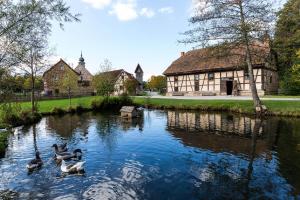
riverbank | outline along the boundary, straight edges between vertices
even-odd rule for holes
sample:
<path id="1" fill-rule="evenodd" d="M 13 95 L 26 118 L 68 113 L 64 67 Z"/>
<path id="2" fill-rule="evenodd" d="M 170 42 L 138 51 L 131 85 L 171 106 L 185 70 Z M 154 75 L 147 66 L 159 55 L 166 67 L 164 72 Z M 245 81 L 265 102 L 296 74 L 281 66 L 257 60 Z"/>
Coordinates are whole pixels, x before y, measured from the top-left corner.
<path id="1" fill-rule="evenodd" d="M 0 132 L 0 158 L 4 156 L 6 147 L 7 147 L 8 138 L 9 134 L 9 132 L 5 131 L 4 132 Z"/>
<path id="2" fill-rule="evenodd" d="M 165 99 L 153 98 L 139 98 L 134 98 L 134 103 L 138 105 L 147 105 L 151 108 L 166 109 L 179 109 L 190 110 L 213 111 L 221 111 L 241 113 L 245 114 L 254 115 L 253 102 L 250 100 L 193 100 L 183 99 L 171 99 L 163 98 Z M 300 101 L 280 101 L 264 100 L 263 103 L 267 106 L 268 110 L 267 115 L 270 116 L 300 117 Z"/>
<path id="3" fill-rule="evenodd" d="M 252 100 L 203 100 L 175 99 L 171 99 L 163 98 L 165 99 L 142 97 L 134 97 L 132 102 L 136 105 L 141 106 L 146 106 L 151 108 L 168 109 L 183 109 L 187 110 L 220 111 L 225 111 L 241 113 L 254 115 L 253 104 Z M 274 116 L 300 117 L 300 101 L 281 101 L 263 100 L 263 103 L 267 106 L 268 110 L 267 115 Z M 43 101 L 39 102 L 39 111 L 42 115 L 45 114 L 51 114 L 54 108 L 58 108 L 62 109 L 67 112 L 69 108 L 69 99 L 63 99 L 61 100 L 53 100 Z M 72 99 L 72 107 L 75 108 L 79 106 L 85 109 L 93 110 L 93 102 L 97 101 L 99 102 L 103 101 L 104 97 L 83 97 L 81 98 L 76 98 Z M 30 102 L 25 102 L 20 104 L 23 110 L 30 110 Z"/>

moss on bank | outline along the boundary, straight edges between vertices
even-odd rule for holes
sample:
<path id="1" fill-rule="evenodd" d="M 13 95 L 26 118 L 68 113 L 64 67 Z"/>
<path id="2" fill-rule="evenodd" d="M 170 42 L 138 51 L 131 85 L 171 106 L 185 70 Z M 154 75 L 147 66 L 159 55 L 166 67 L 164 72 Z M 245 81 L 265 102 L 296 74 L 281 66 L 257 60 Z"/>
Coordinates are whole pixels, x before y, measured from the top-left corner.
<path id="1" fill-rule="evenodd" d="M 0 158 L 4 156 L 6 147 L 7 147 L 8 141 L 9 132 L 7 131 L 3 132 L 0 132 Z"/>

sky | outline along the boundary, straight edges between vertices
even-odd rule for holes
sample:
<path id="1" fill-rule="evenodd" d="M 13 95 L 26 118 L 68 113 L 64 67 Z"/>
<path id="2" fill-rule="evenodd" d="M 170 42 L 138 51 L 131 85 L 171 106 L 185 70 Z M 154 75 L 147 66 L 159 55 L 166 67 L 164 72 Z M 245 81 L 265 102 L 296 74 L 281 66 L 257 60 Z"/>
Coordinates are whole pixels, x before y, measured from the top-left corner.
<path id="1" fill-rule="evenodd" d="M 191 50 L 191 46 L 178 43 L 178 40 L 182 39 L 181 33 L 190 28 L 188 20 L 192 13 L 196 0 L 67 0 L 66 2 L 71 8 L 72 13 L 80 13 L 81 15 L 79 24 L 75 22 L 65 24 L 63 31 L 58 24 L 54 24 L 50 39 L 50 46 L 53 50 L 54 54 L 50 61 L 54 64 L 62 58 L 73 67 L 77 66 L 81 51 L 85 60 L 87 69 L 93 74 L 100 70 L 100 65 L 105 59 L 109 59 L 112 63 L 114 69 L 123 69 L 133 74 L 138 62 L 144 70 L 144 80 L 149 79 L 153 75 L 161 75 L 166 68 L 176 59 L 180 56 L 180 52 L 185 52 Z M 284 0 L 274 0 L 280 7 Z"/>

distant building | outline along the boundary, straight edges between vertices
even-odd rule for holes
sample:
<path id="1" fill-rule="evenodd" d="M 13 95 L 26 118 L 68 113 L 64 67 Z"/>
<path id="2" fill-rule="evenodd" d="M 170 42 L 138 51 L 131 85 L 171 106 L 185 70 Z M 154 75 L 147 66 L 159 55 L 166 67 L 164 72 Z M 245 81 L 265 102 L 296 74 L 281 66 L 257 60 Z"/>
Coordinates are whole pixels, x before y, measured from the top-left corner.
<path id="1" fill-rule="evenodd" d="M 165 70 L 164 74 L 167 78 L 167 96 L 190 96 L 213 95 L 251 95 L 248 70 L 245 61 L 245 47 L 236 47 L 225 55 L 221 56 L 211 48 L 193 50 L 186 53 L 181 53 L 181 57 L 175 61 Z M 278 92 L 278 76 L 275 57 L 270 48 L 268 41 L 256 41 L 251 45 L 251 49 L 256 53 L 252 57 L 254 77 L 259 95 L 273 94 Z"/>
<path id="2" fill-rule="evenodd" d="M 90 95 L 95 91 L 92 87 L 92 77 L 93 77 L 90 72 L 86 69 L 84 59 L 81 54 L 78 66 L 74 69 L 67 64 L 64 60 L 60 59 L 60 61 L 54 65 L 48 70 L 43 74 L 44 90 L 45 94 L 49 96 L 56 95 L 62 95 L 65 93 L 62 91 L 60 91 L 60 87 L 61 81 L 64 77 L 66 73 L 72 73 L 77 76 L 78 76 L 78 90 L 74 92 L 78 95 Z"/>
<path id="3" fill-rule="evenodd" d="M 114 89 L 115 87 L 115 89 L 112 95 L 113 95 L 117 96 L 122 94 L 127 93 L 125 85 L 126 80 L 131 80 L 136 81 L 138 86 L 137 85 L 136 92 L 137 94 L 143 91 L 143 71 L 139 63 L 135 71 L 135 76 L 132 74 L 128 72 L 123 69 L 114 70 L 112 71 L 102 73 L 112 78 L 115 83 Z"/>

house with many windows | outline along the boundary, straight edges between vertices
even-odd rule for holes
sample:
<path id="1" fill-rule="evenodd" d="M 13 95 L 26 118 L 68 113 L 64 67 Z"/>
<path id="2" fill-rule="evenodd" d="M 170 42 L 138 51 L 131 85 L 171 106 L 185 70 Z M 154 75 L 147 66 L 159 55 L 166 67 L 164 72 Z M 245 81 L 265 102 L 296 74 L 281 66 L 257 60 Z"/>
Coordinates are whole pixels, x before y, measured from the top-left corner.
<path id="1" fill-rule="evenodd" d="M 243 46 L 238 45 L 225 52 L 220 52 L 220 49 L 216 48 L 208 48 L 192 50 L 186 53 L 182 52 L 180 57 L 176 60 L 165 70 L 164 74 L 167 78 L 167 96 L 199 96 L 204 95 L 251 95 L 248 71 L 245 58 L 246 50 Z M 260 41 L 257 40 L 251 44 L 251 49 L 253 53 L 252 58 L 254 77 L 259 96 L 277 93 L 278 89 L 278 76 L 275 56 L 270 47 L 268 40 Z"/>

